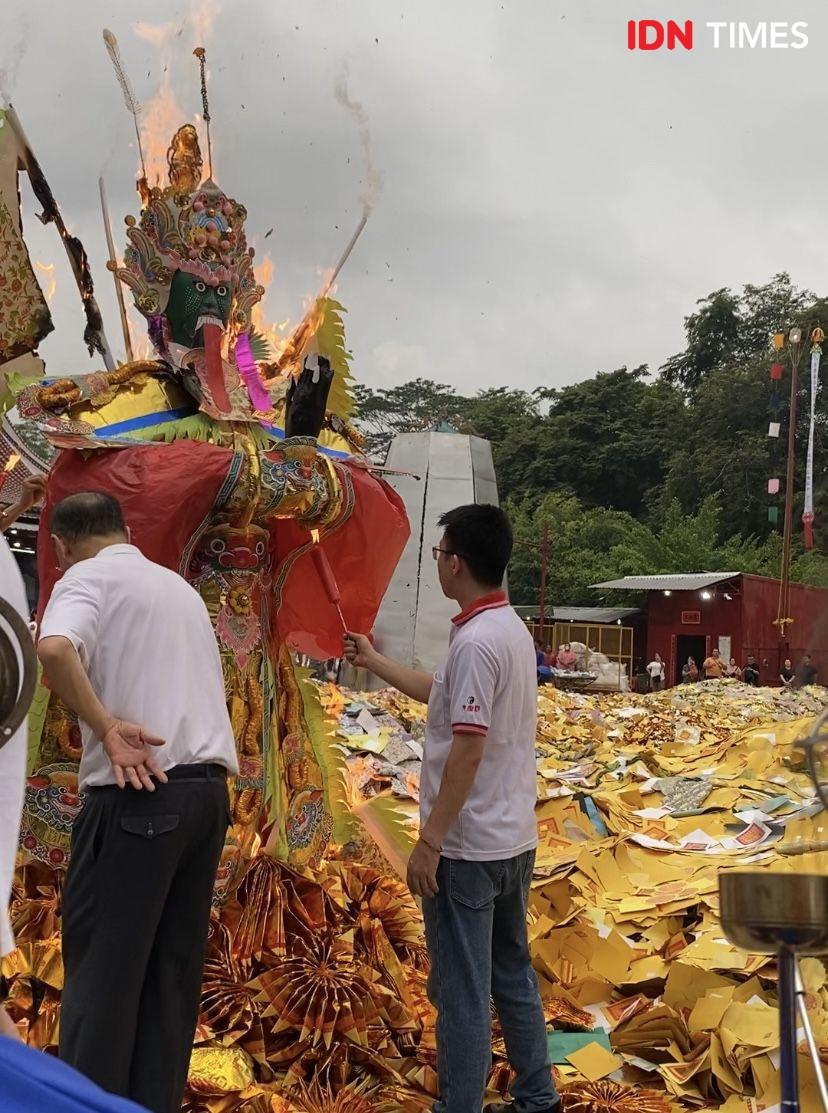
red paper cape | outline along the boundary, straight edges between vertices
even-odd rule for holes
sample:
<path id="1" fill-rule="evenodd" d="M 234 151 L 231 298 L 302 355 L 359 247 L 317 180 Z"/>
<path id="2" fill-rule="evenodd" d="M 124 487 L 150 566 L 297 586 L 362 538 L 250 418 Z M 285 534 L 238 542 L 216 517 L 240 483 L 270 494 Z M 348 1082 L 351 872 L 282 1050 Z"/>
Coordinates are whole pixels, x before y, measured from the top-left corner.
<path id="1" fill-rule="evenodd" d="M 104 491 L 120 501 L 132 541 L 148 558 L 180 573 L 183 552 L 194 533 L 208 517 L 234 459 L 232 449 L 183 439 L 168 444 L 146 445 L 92 452 L 62 450 L 50 472 L 38 543 L 39 615 L 43 612 L 59 573 L 48 526 L 52 506 L 66 495 L 81 491 Z M 342 611 L 349 630 L 370 632 L 380 604 L 410 532 L 402 499 L 384 482 L 352 463 L 335 463 L 344 490 L 347 517 L 341 525 L 334 524 L 321 540 L 340 590 Z M 342 627 L 334 606 L 329 600 L 308 552 L 296 553 L 311 542 L 309 531 L 291 519 L 274 521 L 271 528 L 275 581 L 281 584 L 276 621 L 278 636 L 297 650 L 319 660 L 341 656 L 343 647 Z"/>

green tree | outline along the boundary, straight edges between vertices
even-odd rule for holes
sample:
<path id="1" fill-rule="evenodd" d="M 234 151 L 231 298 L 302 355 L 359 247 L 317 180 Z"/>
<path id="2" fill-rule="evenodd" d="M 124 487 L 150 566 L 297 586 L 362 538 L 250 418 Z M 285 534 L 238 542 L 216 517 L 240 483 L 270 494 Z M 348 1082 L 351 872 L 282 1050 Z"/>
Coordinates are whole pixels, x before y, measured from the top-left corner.
<path id="1" fill-rule="evenodd" d="M 541 390 L 537 394 L 550 402 L 549 412 L 539 429 L 537 455 L 528 477 L 537 488 L 559 487 L 574 493 L 588 506 L 608 506 L 638 516 L 644 513 L 650 499 L 662 487 L 675 444 L 683 440 L 687 409 L 679 390 L 664 381 L 647 381 L 645 365 L 632 370 L 622 368 L 558 390 Z"/>

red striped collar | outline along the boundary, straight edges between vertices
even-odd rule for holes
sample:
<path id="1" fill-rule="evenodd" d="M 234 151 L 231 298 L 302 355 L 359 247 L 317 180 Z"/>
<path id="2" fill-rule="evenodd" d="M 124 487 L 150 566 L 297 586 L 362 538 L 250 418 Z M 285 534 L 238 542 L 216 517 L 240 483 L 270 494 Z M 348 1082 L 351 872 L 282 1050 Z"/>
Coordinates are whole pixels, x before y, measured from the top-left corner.
<path id="1" fill-rule="evenodd" d="M 456 627 L 462 625 L 481 612 L 510 605 L 504 592 L 499 591 L 481 597 L 474 601 L 451 620 Z"/>

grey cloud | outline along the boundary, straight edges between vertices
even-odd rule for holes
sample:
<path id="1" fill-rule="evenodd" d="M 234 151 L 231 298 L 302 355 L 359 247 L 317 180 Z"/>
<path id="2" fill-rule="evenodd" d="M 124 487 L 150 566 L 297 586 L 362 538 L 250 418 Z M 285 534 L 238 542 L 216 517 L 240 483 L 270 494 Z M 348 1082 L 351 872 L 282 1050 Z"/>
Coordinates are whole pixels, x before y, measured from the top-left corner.
<path id="1" fill-rule="evenodd" d="M 207 43 L 218 181 L 249 207 L 249 236 L 277 267 L 267 303 L 271 319 L 296 318 L 320 280 L 316 269 L 334 263 L 358 219 L 364 179 L 358 130 L 333 93 L 346 63 L 350 92 L 367 110 L 376 165 L 384 177 L 380 201 L 339 285 L 359 379 L 383 387 L 421 374 L 453 383 L 463 392 L 490 385 L 560 385 L 624 363 L 658 365 L 682 343 L 682 319 L 699 297 L 720 286 L 764 281 L 783 268 L 800 284 L 823 289 L 821 228 L 826 154 L 814 138 L 821 103 L 828 16 L 819 0 L 730 0 L 695 0 L 687 9 L 699 27 L 707 18 L 807 20 L 812 44 L 804 51 L 712 51 L 704 40 L 692 54 L 634 54 L 625 49 L 625 20 L 640 13 L 614 0 L 425 0 L 392 3 L 387 0 L 224 0 Z M 172 49 L 175 94 L 188 113 L 200 110 L 189 5 L 173 2 L 59 4 L 42 0 L 5 0 L 6 19 L 14 26 L 29 12 L 24 56 L 11 33 L 0 48 L 0 69 L 16 70 L 14 100 L 65 214 L 90 253 L 113 348 L 121 350 L 97 204 L 97 176 L 105 166 L 113 223 L 120 242 L 125 214 L 136 210 L 130 124 L 100 39 L 102 26 L 113 28 L 138 95 L 147 101 L 161 82 L 162 54 L 129 30 L 133 20 L 184 26 Z M 34 257 L 59 262 L 61 284 L 53 306 L 57 329 L 42 347 L 51 374 L 94 367 L 81 344 L 82 318 L 54 233 L 29 219 L 27 229 Z"/>

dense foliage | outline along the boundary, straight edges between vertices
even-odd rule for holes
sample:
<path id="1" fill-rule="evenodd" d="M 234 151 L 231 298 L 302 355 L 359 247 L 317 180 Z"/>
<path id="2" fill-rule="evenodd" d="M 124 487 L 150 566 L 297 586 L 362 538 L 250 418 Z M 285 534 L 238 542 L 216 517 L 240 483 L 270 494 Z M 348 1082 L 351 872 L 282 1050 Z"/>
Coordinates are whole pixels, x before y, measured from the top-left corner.
<path id="1" fill-rule="evenodd" d="M 502 500 L 508 505 L 519 540 L 537 542 L 544 523 L 549 523 L 552 552 L 549 599 L 560 604 L 592 603 L 600 597 L 588 584 L 626 574 L 697 570 L 736 570 L 776 575 L 780 569 L 782 501 L 767 495 L 767 478 L 778 476 L 784 484 L 790 369 L 787 351 L 778 412 L 771 409 L 770 365 L 776 358 L 769 345 L 771 333 L 799 324 L 807 338 L 817 323 L 828 332 L 828 302 L 793 287 L 785 273 L 763 286 L 746 286 L 740 294 L 722 288 L 703 299 L 685 320 L 686 347 L 652 376 L 646 366 L 617 369 L 560 389 L 539 387 L 531 393 L 502 387 L 464 398 L 447 385 L 420 379 L 381 392 L 358 387 L 359 421 L 372 451 L 381 456 L 395 433 L 448 424 L 461 431 L 477 433 L 491 442 Z M 800 367 L 793 576 L 828 586 L 828 409 L 825 389 L 818 397 L 815 461 L 816 549 L 803 553 L 800 540 L 810 386 L 808 346 L 805 342 Z M 533 604 L 537 599 L 539 560 L 536 548 L 518 545 L 510 574 L 514 601 Z M 779 441 L 768 437 L 768 421 L 783 422 Z M 780 506 L 779 525 L 768 522 L 768 505 Z"/>

